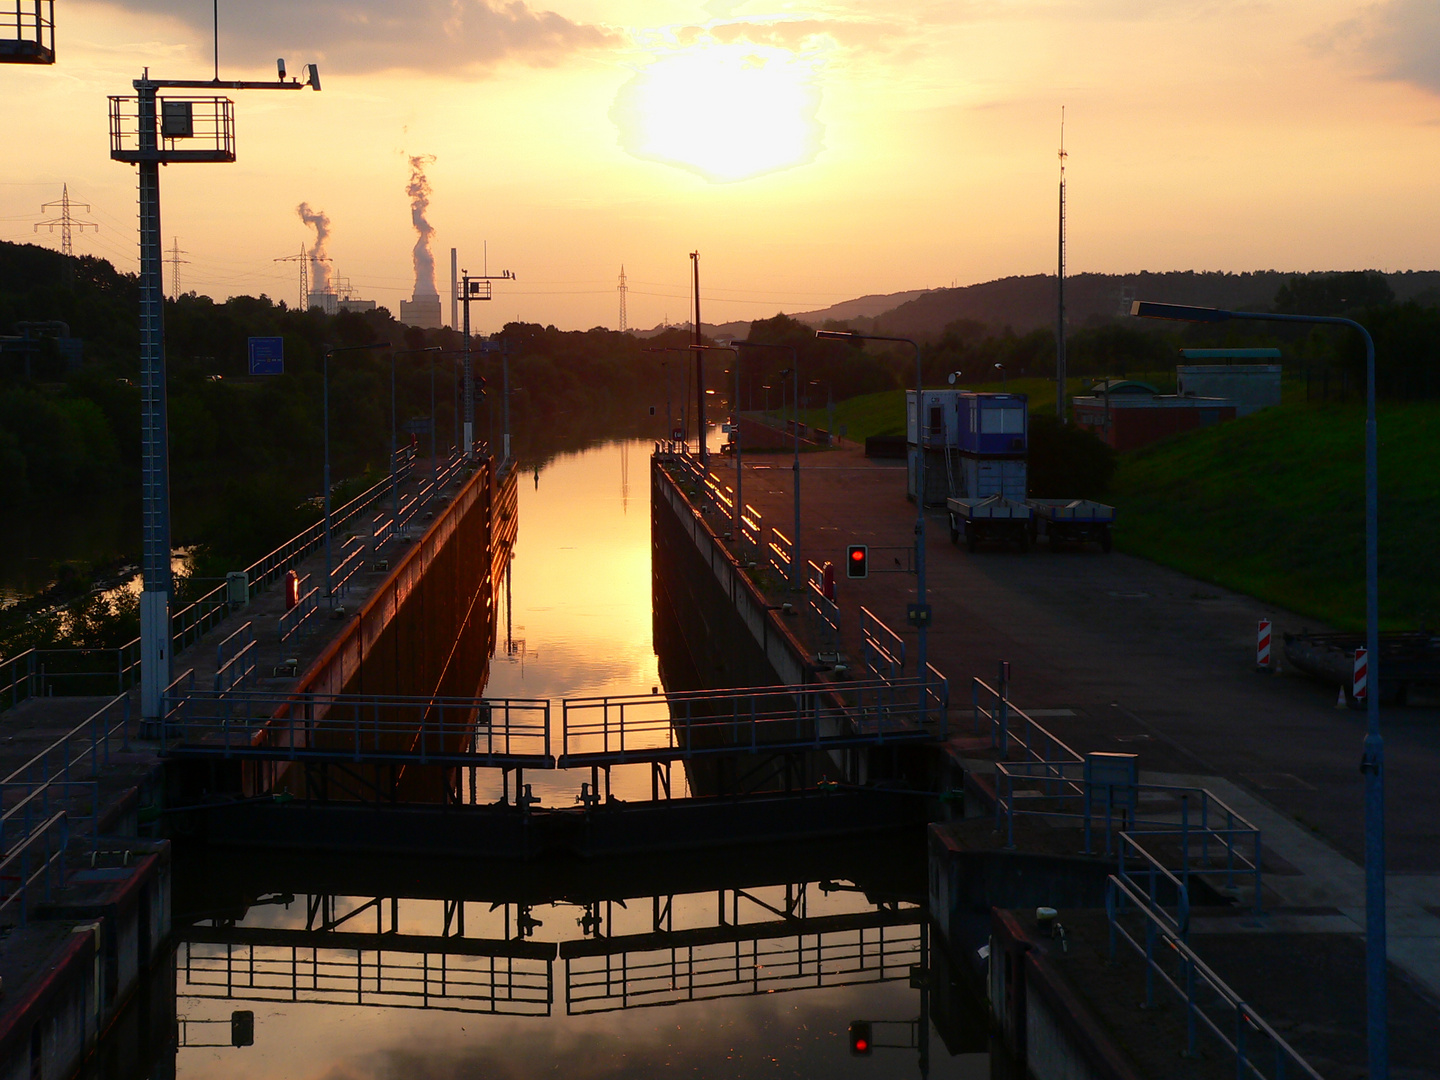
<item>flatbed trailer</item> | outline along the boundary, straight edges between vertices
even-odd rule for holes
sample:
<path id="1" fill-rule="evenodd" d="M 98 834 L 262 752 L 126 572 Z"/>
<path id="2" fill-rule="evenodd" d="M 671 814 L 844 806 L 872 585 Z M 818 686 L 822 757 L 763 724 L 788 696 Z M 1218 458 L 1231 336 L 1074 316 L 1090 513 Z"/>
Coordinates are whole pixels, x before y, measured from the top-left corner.
<path id="1" fill-rule="evenodd" d="M 1110 552 L 1112 547 L 1111 527 L 1117 513 L 1113 506 L 1086 499 L 1046 499 L 1030 498 L 1025 501 L 1033 512 L 1031 531 L 1032 542 L 1038 538 L 1039 527 L 1043 522 L 1045 534 L 1052 548 L 1063 542 L 1075 543 L 1098 542 L 1104 552 Z"/>
<path id="2" fill-rule="evenodd" d="M 973 552 L 981 542 L 1013 542 L 1022 550 L 1027 550 L 1033 540 L 1033 512 L 1027 503 L 1006 499 L 999 495 L 994 495 L 981 499 L 947 499 L 952 542 L 958 545 L 963 535 L 968 549 Z"/>
<path id="3" fill-rule="evenodd" d="M 1380 702 L 1387 704 L 1404 704 L 1412 686 L 1440 686 L 1440 636 L 1427 632 L 1385 632 L 1380 634 L 1380 659 L 1374 667 L 1378 674 L 1378 691 Z M 1321 681 L 1341 685 L 1350 704 L 1356 704 L 1353 694 L 1354 652 L 1366 645 L 1366 635 L 1359 633 L 1336 633 L 1302 634 L 1285 633 L 1284 638 L 1285 657 L 1292 667 Z"/>

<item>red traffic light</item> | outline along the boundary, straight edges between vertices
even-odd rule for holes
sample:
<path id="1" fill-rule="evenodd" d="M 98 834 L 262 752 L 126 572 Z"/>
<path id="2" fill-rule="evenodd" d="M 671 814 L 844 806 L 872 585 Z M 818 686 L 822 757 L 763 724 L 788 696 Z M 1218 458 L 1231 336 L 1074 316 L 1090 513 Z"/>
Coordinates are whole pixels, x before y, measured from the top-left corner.
<path id="1" fill-rule="evenodd" d="M 873 1048 L 871 1021 L 857 1020 L 850 1023 L 848 1030 L 850 1053 L 855 1056 L 870 1056 Z"/>
<path id="2" fill-rule="evenodd" d="M 846 568 L 848 578 L 868 578 L 868 547 L 864 545 L 849 545 L 847 549 Z"/>

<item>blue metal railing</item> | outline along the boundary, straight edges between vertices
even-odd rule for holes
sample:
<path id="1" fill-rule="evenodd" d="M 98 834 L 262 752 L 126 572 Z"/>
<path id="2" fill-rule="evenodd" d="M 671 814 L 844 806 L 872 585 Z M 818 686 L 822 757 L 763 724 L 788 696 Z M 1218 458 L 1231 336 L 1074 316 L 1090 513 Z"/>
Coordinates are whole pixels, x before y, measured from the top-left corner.
<path id="1" fill-rule="evenodd" d="M 0 920 L 12 908 L 18 908 L 18 922 L 23 928 L 28 922 L 29 911 L 35 902 L 35 885 L 43 885 L 42 902 L 53 900 L 56 889 L 64 885 L 64 858 L 69 839 L 69 828 L 66 812 L 59 811 L 28 835 L 0 861 L 0 882 L 4 882 L 7 892 L 0 900 Z"/>
<path id="2" fill-rule="evenodd" d="M 895 679 L 904 676 L 906 649 L 904 640 L 868 608 L 861 606 L 860 611 L 860 625 L 862 640 L 862 658 L 865 665 L 876 677 Z"/>
<path id="3" fill-rule="evenodd" d="M 1185 1011 L 1187 1031 L 1187 1056 L 1198 1057 L 1200 1032 L 1208 1034 L 1234 1062 L 1237 1080 L 1282 1080 L 1291 1075 L 1323 1080 L 1318 1073 L 1193 951 L 1168 915 L 1158 910 L 1133 884 L 1113 874 L 1108 881 L 1106 908 L 1110 931 L 1109 952 L 1113 960 L 1122 941 L 1143 959 L 1146 975 L 1146 1008 L 1154 1007 L 1157 978 L 1179 999 Z M 1132 911 L 1140 919 L 1140 941 L 1124 923 Z"/>
<path id="4" fill-rule="evenodd" d="M 316 587 L 311 589 L 301 597 L 295 607 L 283 613 L 278 620 L 279 640 L 284 643 L 297 633 L 308 633 L 313 631 L 318 623 L 319 598 L 320 590 Z"/>
<path id="5" fill-rule="evenodd" d="M 437 763 L 486 766 L 518 763 L 539 768 L 551 767 L 548 699 L 497 698 L 413 697 L 244 691 L 223 695 L 179 687 L 167 692 L 166 718 L 160 737 L 170 753 L 292 760 Z"/>
<path id="6" fill-rule="evenodd" d="M 786 749 L 814 750 L 916 739 L 932 740 L 943 719 L 936 716 L 918 679 L 857 681 L 843 684 L 816 684 L 567 699 L 563 704 L 561 768 L 609 762 L 679 760 L 708 755 Z"/>

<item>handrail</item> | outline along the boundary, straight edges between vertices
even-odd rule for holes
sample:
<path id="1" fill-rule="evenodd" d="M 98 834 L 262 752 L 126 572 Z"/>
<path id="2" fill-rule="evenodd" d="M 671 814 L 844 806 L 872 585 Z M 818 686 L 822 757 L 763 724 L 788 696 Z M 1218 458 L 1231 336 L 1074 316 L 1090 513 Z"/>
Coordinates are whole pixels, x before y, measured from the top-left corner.
<path id="1" fill-rule="evenodd" d="M 1282 1080 L 1292 1066 L 1311 1080 L 1323 1080 L 1319 1073 L 1208 966 L 1180 935 L 1171 930 L 1161 914 L 1146 903 L 1144 897 L 1116 875 L 1109 876 L 1105 904 L 1110 928 L 1109 952 L 1113 961 L 1121 938 L 1145 961 L 1146 1007 L 1154 1007 L 1154 978 L 1156 974 L 1181 999 L 1187 1019 L 1187 1056 L 1198 1056 L 1198 1032 L 1202 1025 L 1234 1058 L 1239 1079 Z M 1269 1039 L 1274 1054 L 1272 1071 L 1267 1075 L 1256 1062 L 1248 1044 L 1252 1031 Z M 1144 920 L 1144 944 L 1139 943 L 1120 922 L 1127 897 Z M 1232 1039 L 1206 1010 L 1207 1003 L 1212 1001 L 1233 1012 Z M 1177 982 L 1158 962 L 1159 958 L 1172 957 L 1179 967 Z M 1162 942 L 1167 948 L 1156 950 L 1156 945 Z M 1197 993 L 1197 983 L 1205 989 Z"/>
<path id="2" fill-rule="evenodd" d="M 904 640 L 882 620 L 867 608 L 860 606 L 860 624 L 862 640 L 862 656 L 867 667 L 878 676 L 884 675 L 876 661 L 878 657 L 888 668 L 888 677 L 895 678 L 902 676 L 905 668 L 906 648 Z"/>
<path id="3" fill-rule="evenodd" d="M 28 922 L 28 914 L 32 901 L 32 887 L 43 875 L 45 886 L 45 900 L 53 898 L 57 875 L 60 886 L 64 884 L 64 857 L 69 838 L 67 817 L 65 811 L 59 811 L 26 837 L 17 847 L 0 861 L 0 881 L 18 881 L 0 901 L 0 918 L 13 903 L 19 905 L 19 923 L 23 928 Z M 38 868 L 31 870 L 32 849 L 44 844 L 44 855 Z M 58 831 L 58 843 L 53 842 Z"/>

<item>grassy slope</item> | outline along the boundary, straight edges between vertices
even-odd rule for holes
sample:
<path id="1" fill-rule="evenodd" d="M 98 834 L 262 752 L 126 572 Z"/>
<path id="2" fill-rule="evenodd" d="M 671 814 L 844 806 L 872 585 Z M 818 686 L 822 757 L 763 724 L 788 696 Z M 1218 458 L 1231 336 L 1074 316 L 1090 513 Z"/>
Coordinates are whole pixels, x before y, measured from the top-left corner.
<path id="1" fill-rule="evenodd" d="M 1120 512 L 1115 539 L 1120 548 L 1346 629 L 1363 627 L 1363 406 L 1286 404 L 1237 421 L 1165 441 L 1122 456 L 1112 493 Z M 1440 453 L 1440 403 L 1383 404 L 1379 414 L 1380 462 L 1380 564 L 1382 625 L 1393 629 L 1440 625 L 1440 577 L 1432 568 L 1435 535 L 1440 527 L 1440 485 L 1435 464 Z"/>

